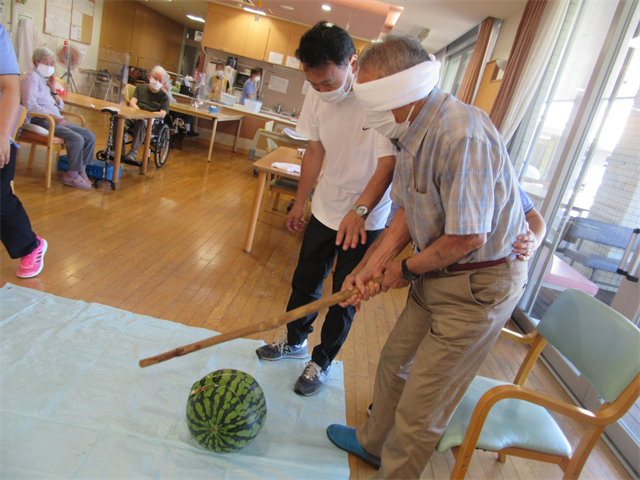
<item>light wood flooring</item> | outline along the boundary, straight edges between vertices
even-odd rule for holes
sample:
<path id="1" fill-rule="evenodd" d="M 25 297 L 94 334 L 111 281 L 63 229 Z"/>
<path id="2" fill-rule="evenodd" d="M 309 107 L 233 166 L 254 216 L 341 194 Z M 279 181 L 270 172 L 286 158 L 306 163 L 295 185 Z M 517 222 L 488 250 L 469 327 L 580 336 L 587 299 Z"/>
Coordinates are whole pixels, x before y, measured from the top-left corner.
<path id="1" fill-rule="evenodd" d="M 18 262 L 9 258 L 4 249 L 0 249 L 0 285 L 9 282 L 69 298 L 105 304 L 137 313 L 223 332 L 258 322 L 283 312 L 290 292 L 290 282 L 297 260 L 302 234 L 290 235 L 285 226 L 285 207 L 290 199 L 282 198 L 278 212 L 271 211 L 271 202 L 262 202 L 265 208 L 259 219 L 251 255 L 242 251 L 256 180 L 246 155 L 214 147 L 212 163 L 206 163 L 207 145 L 185 141 L 181 150 L 174 150 L 162 170 L 151 165 L 147 176 L 140 176 L 136 167 L 124 165 L 120 189 L 112 192 L 105 185 L 99 190 L 82 191 L 61 185 L 62 172 L 55 171 L 51 189 L 44 188 L 44 149 L 39 149 L 33 170 L 27 171 L 28 146 L 23 147 L 19 154 L 15 188 L 32 221 L 34 231 L 50 243 L 41 275 L 24 281 L 14 276 Z M 403 290 L 381 295 L 364 305 L 338 358 L 344 362 L 347 422 L 351 426 L 364 422 L 371 395 L 379 353 L 404 304 L 407 292 Z M 470 479 L 561 479 L 563 472 L 556 466 L 509 457 L 505 464 L 499 464 L 492 453 L 477 452 L 466 477 Z M 499 340 L 480 372 L 489 377 L 513 380 L 516 360 L 523 358 L 525 347 Z M 631 479 L 601 440 L 583 470 L 582 479 Z M 423 479 L 448 479 L 454 458 L 449 454 L 434 454 L 424 474 Z M 538 366 L 531 375 L 531 385 L 561 399 L 566 397 L 545 367 Z M 98 134 L 98 149 L 104 144 L 107 126 L 106 116 L 82 112 L 91 128 Z M 375 470 L 350 456 L 351 479 L 370 479 Z M 571 439 L 582 428 L 567 419 L 562 423 Z M 269 342 L 277 338 L 281 332 L 270 331 L 253 337 Z M 309 344 L 315 344 L 323 316 L 322 312 Z M 282 387 L 293 387 L 293 379 Z M 328 281 L 324 292 L 331 291 Z"/>

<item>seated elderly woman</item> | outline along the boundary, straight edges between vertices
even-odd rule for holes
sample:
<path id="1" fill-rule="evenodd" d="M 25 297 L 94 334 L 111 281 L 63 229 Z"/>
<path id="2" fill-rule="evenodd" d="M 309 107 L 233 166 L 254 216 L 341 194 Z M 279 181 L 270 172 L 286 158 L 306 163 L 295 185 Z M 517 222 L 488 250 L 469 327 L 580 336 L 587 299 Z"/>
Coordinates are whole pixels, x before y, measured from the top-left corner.
<path id="1" fill-rule="evenodd" d="M 64 104 L 55 88 L 56 81 L 54 73 L 55 61 L 53 52 L 45 47 L 38 47 L 33 51 L 32 58 L 34 69 L 26 74 L 21 82 L 21 94 L 22 104 L 29 113 L 37 113 L 49 115 L 53 118 L 55 125 L 54 135 L 63 139 L 66 144 L 68 163 L 68 170 L 62 180 L 65 185 L 82 189 L 91 189 L 91 184 L 85 171 L 86 165 L 94 159 L 96 136 L 89 130 L 66 121 L 61 114 Z M 45 119 L 31 116 L 30 123 L 49 129 L 49 122 Z"/>
<path id="2" fill-rule="evenodd" d="M 169 112 L 170 101 L 168 96 L 162 88 L 165 83 L 167 72 L 162 66 L 156 66 L 151 70 L 149 84 L 141 84 L 136 87 L 129 104 L 130 107 L 152 112 L 162 112 L 161 119 Z M 134 120 L 132 119 L 126 119 L 125 126 L 127 130 L 133 129 L 133 137 L 130 151 L 124 156 L 124 160 L 130 163 L 136 161 L 137 152 L 145 139 L 147 120 L 143 119 Z"/>

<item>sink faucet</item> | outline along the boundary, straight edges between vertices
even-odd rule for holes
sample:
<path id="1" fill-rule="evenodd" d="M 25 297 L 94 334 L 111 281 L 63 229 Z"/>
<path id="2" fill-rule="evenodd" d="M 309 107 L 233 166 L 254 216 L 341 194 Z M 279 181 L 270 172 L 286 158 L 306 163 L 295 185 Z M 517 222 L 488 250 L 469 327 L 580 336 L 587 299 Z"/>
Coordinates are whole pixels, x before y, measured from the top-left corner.
<path id="1" fill-rule="evenodd" d="M 281 103 L 274 107 L 275 114 L 276 113 L 280 114 L 282 110 L 282 105 Z"/>

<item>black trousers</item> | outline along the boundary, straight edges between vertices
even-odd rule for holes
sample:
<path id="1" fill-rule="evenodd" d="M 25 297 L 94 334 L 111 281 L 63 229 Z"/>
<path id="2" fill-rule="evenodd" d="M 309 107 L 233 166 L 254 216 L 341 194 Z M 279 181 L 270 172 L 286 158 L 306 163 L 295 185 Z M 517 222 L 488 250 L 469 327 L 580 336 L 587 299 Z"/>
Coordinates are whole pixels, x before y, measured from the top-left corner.
<path id="1" fill-rule="evenodd" d="M 312 215 L 304 234 L 298 264 L 294 273 L 292 283 L 292 293 L 287 306 L 287 312 L 321 298 L 323 283 L 331 271 L 337 256 L 337 260 L 333 277 L 333 293 L 340 291 L 346 276 L 351 273 L 364 256 L 366 251 L 383 230 L 367 231 L 367 241 L 365 245 L 360 244 L 354 249 L 342 250 L 342 246 L 335 246 L 337 232 L 327 227 Z M 311 359 L 325 370 L 337 355 L 349 332 L 356 311 L 355 307 L 349 306 L 345 308 L 336 305 L 329 308 L 321 332 L 321 343 L 314 348 Z M 313 330 L 312 324 L 317 317 L 317 312 L 288 323 L 288 344 L 301 344 Z"/>
<path id="2" fill-rule="evenodd" d="M 19 199 L 13 193 L 11 189 L 10 182 L 14 179 L 16 164 L 16 147 L 11 145 L 10 162 L 0 169 L 0 239 L 4 245 L 9 255 L 13 259 L 21 258 L 33 252 L 38 247 L 38 241 L 35 234 L 32 230 L 29 218 Z"/>

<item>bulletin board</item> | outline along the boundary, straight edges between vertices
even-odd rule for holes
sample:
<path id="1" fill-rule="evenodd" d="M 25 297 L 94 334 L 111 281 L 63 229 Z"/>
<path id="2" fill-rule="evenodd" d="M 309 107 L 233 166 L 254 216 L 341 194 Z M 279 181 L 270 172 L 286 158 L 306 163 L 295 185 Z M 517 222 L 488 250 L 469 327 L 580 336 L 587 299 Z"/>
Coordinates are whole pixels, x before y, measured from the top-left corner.
<path id="1" fill-rule="evenodd" d="M 45 21 L 43 32 L 54 36 L 87 44 L 91 43 L 95 5 L 95 0 L 46 0 Z"/>

